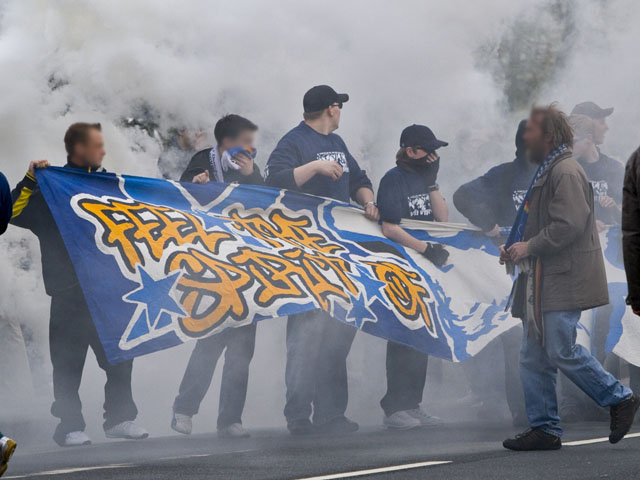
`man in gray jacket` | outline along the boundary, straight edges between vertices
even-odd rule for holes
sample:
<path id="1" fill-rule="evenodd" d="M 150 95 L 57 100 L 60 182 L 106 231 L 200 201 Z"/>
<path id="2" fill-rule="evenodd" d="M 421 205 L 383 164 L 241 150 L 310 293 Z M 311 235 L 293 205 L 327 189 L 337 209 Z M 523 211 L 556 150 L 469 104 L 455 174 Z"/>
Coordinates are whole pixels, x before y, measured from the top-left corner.
<path id="1" fill-rule="evenodd" d="M 503 447 L 514 450 L 552 450 L 561 448 L 559 420 L 556 393 L 556 379 L 558 368 L 601 407 L 610 407 L 611 415 L 610 443 L 618 443 L 629 430 L 640 402 L 637 396 L 605 370 L 587 350 L 576 343 L 576 327 L 582 311 L 609 303 L 604 263 L 594 216 L 594 199 L 592 189 L 583 169 L 572 156 L 573 134 L 566 115 L 552 105 L 544 108 L 537 107 L 532 110 L 525 129 L 524 140 L 531 161 L 540 165 L 519 212 L 506 245 L 501 248 L 501 262 L 518 266 L 518 275 L 513 296 L 512 315 L 523 319 L 524 331 L 520 362 L 521 375 L 530 429 L 512 439 L 504 440 Z"/>

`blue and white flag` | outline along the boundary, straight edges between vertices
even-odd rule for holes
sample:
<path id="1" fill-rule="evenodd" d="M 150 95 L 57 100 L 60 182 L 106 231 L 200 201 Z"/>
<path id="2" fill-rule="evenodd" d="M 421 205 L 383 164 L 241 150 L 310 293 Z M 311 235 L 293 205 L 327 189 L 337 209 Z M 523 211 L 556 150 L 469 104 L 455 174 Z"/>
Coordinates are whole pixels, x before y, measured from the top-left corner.
<path id="1" fill-rule="evenodd" d="M 463 360 L 483 348 L 491 339 L 517 323 L 502 311 L 511 283 L 496 262 L 497 248 L 485 238 L 454 226 L 431 224 L 432 231 L 415 230 L 416 235 L 448 245 L 451 264 L 441 269 L 382 236 L 378 224 L 365 219 L 361 210 L 335 201 L 272 188 L 218 183 L 186 184 L 171 181 L 51 168 L 37 172 L 38 182 L 64 239 L 109 361 L 118 362 L 257 321 L 322 308 L 339 320 L 374 335 L 399 342 L 433 355 L 452 360 Z"/>
<path id="2" fill-rule="evenodd" d="M 58 225 L 81 284 L 90 311 L 109 361 L 114 363 L 258 321 L 321 308 L 339 320 L 365 332 L 409 346 L 438 357 L 458 361 L 474 355 L 490 341 L 519 322 L 503 311 L 512 282 L 497 261 L 499 250 L 488 238 L 461 225 L 403 221 L 403 226 L 415 237 L 444 244 L 450 253 L 449 264 L 440 269 L 421 256 L 383 237 L 378 224 L 365 219 L 362 210 L 337 201 L 266 187 L 212 183 L 203 185 L 121 175 L 78 172 L 57 167 L 37 171 L 38 183 Z"/>

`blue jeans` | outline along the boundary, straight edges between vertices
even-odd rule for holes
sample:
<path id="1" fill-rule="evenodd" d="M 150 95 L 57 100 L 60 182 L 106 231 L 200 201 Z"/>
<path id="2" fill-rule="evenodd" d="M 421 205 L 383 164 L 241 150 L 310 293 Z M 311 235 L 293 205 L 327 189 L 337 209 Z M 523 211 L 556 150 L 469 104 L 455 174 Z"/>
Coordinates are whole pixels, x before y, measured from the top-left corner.
<path id="1" fill-rule="evenodd" d="M 313 422 L 319 425 L 344 416 L 348 402 L 347 357 L 358 329 L 332 318 L 328 313 L 320 309 L 289 316 L 286 335 L 287 355 L 285 376 L 286 390 L 286 402 L 284 413 L 288 423 L 309 418 L 313 410 Z"/>
<path id="2" fill-rule="evenodd" d="M 558 369 L 598 404 L 603 407 L 616 405 L 632 395 L 631 391 L 606 371 L 591 353 L 580 345 L 576 345 L 576 328 L 581 312 L 577 310 L 548 312 L 544 313 L 544 346 L 537 340 L 534 333 L 525 324 L 520 360 L 520 369 L 528 420 L 532 428 L 540 428 L 547 433 L 560 436 L 564 433 L 558 425 L 559 421 L 556 393 L 556 378 Z"/>

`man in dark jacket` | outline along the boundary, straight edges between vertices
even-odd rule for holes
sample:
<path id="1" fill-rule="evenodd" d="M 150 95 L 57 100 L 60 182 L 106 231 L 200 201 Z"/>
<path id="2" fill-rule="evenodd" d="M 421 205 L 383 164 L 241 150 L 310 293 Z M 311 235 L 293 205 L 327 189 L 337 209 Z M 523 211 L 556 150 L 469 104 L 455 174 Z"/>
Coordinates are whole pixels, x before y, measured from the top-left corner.
<path id="1" fill-rule="evenodd" d="M 338 128 L 343 105 L 349 98 L 347 94 L 338 94 L 331 86 L 315 86 L 306 93 L 303 100 L 304 120 L 281 139 L 269 159 L 265 171 L 266 183 L 272 186 L 294 190 L 347 202 L 353 199 L 365 208 L 365 217 L 378 221 L 379 214 L 375 204 L 371 181 L 350 153 L 341 137 L 333 132 Z M 307 313 L 289 316 L 287 326 L 286 403 L 284 412 L 291 434 L 307 434 L 317 431 L 328 433 L 348 433 L 358 430 L 358 425 L 344 417 L 348 401 L 348 386 L 346 360 L 357 330 L 332 318 L 327 312 L 318 309 Z M 313 405 L 314 425 L 309 420 Z"/>
<path id="2" fill-rule="evenodd" d="M 501 164 L 492 168 L 484 175 L 459 187 L 453 196 L 454 205 L 472 224 L 480 228 L 488 235 L 492 237 L 499 236 L 501 227 L 508 227 L 512 225 L 519 207 L 534 175 L 537 167 L 527 160 L 523 137 L 526 120 L 522 120 L 519 125 L 515 136 L 516 154 L 514 161 Z"/>
<path id="3" fill-rule="evenodd" d="M 89 346 L 94 351 L 99 365 L 106 373 L 104 416 L 105 420 L 103 427 L 108 438 L 147 438 L 148 432 L 133 422 L 137 415 L 137 409 L 132 397 L 131 384 L 132 360 L 112 365 L 107 360 L 69 255 L 51 212 L 38 187 L 34 169 L 50 166 L 46 160 L 32 162 L 25 177 L 12 192 L 14 202 L 12 224 L 32 231 L 39 239 L 42 259 L 43 277 L 47 294 L 52 297 L 50 324 L 50 352 L 53 369 L 54 402 L 51 408 L 52 414 L 61 420 L 54 434 L 54 440 L 61 446 L 85 445 L 92 442 L 84 432 L 85 424 L 81 411 L 82 407 L 78 391 Z M 105 153 L 100 124 L 77 123 L 70 126 L 64 138 L 68 161 L 65 167 L 90 172 L 103 172 L 102 161 Z"/>
<path id="4" fill-rule="evenodd" d="M 608 303 L 608 291 L 603 257 L 595 222 L 592 190 L 584 171 L 572 156 L 573 134 L 566 115 L 553 106 L 533 108 L 526 126 L 524 139 L 531 160 L 540 165 L 531 188 L 525 196 L 525 203 L 518 213 L 505 247 L 501 247 L 501 262 L 518 266 L 518 277 L 514 291 L 512 314 L 524 321 L 524 335 L 520 363 L 527 413 L 531 429 L 503 443 L 504 447 L 513 450 L 551 450 L 560 448 L 562 431 L 559 425 L 556 391 L 556 378 L 558 369 L 602 407 L 610 407 L 611 419 L 609 441 L 616 444 L 629 431 L 640 402 L 637 396 L 605 370 L 590 352 L 575 342 L 577 325 L 581 312 Z"/>
<path id="5" fill-rule="evenodd" d="M 627 163 L 624 181 L 622 208 L 623 253 L 625 269 L 628 285 L 628 296 L 626 301 L 636 315 L 640 315 L 640 148 L 632 154 Z M 632 388 L 640 388 L 640 368 L 633 366 L 630 370 L 630 380 Z"/>
<path id="6" fill-rule="evenodd" d="M 224 350 L 225 358 L 220 393 L 219 413 L 217 423 L 218 434 L 223 437 L 243 438 L 249 436 L 249 432 L 243 428 L 241 419 L 246 397 L 250 363 L 254 353 L 256 333 L 256 323 L 229 329 L 197 341 L 186 369 L 173 407 L 174 411 L 171 426 L 174 430 L 184 434 L 190 434 L 192 430 L 192 416 L 198 413 L 200 405 L 210 386 L 217 362 Z M 252 159 L 255 155 L 254 138 L 257 126 L 247 119 L 238 115 L 231 114 L 225 116 L 217 122 L 213 132 L 217 142 L 215 147 L 203 150 L 194 156 L 180 179 L 185 182 L 207 183 L 211 179 L 222 182 L 260 185 L 264 183 L 259 170 Z M 239 152 L 232 156 L 228 152 Z"/>
<path id="7" fill-rule="evenodd" d="M 6 230 L 10 220 L 12 212 L 12 203 L 10 187 L 5 176 L 0 171 L 0 235 L 4 233 Z M 0 477 L 7 471 L 8 463 L 16 448 L 16 442 L 10 438 L 0 433 Z"/>
<path id="8" fill-rule="evenodd" d="M 584 156 L 578 160 L 593 187 L 595 200 L 595 212 L 598 228 L 601 232 L 607 225 L 616 225 L 620 223 L 622 196 L 622 186 L 624 175 L 624 167 L 622 163 L 602 153 L 599 146 L 603 144 L 608 127 L 605 119 L 613 113 L 613 108 L 602 108 L 592 102 L 583 102 L 573 108 L 571 115 L 584 115 L 592 119 L 594 123 L 594 132 L 592 141 L 596 144 L 597 156 Z"/>
<path id="9" fill-rule="evenodd" d="M 514 160 L 491 168 L 486 174 L 459 187 L 453 196 L 454 205 L 471 223 L 480 228 L 489 236 L 497 240 L 500 239 L 502 229 L 512 225 L 521 204 L 537 168 L 538 167 L 527 160 L 523 136 L 527 120 L 523 120 L 519 123 L 515 138 L 516 155 Z M 524 410 L 524 400 L 517 366 L 522 334 L 522 328 L 513 328 L 500 336 L 504 352 L 505 368 L 505 391 L 514 426 L 521 426 L 526 423 L 526 414 Z"/>

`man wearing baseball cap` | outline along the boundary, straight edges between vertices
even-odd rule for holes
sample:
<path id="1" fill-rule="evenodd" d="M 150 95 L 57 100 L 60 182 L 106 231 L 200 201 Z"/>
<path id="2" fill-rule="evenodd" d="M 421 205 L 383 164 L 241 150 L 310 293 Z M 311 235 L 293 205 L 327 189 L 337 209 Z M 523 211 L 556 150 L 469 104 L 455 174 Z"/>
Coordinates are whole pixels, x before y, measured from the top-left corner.
<path id="1" fill-rule="evenodd" d="M 438 139 L 428 127 L 414 124 L 404 129 L 400 139 L 400 149 L 396 155 L 396 166 L 386 173 L 380 183 L 377 200 L 379 206 L 382 231 L 386 237 L 406 247 L 414 250 L 440 268 L 446 264 L 448 253 L 441 244 L 425 242 L 412 236 L 399 225 L 402 219 L 448 222 L 448 208 L 436 182 L 440 161 L 436 150 L 449 144 Z M 383 424 L 387 429 L 402 430 L 442 424 L 439 418 L 430 416 L 420 408 L 426 379 L 428 356 L 407 346 L 389 341 L 387 345 L 386 367 L 387 391 L 380 403 L 384 413 Z"/>
<path id="2" fill-rule="evenodd" d="M 319 85 L 308 90 L 303 98 L 304 120 L 281 139 L 268 160 L 265 170 L 265 180 L 268 185 L 330 198 L 347 203 L 354 200 L 363 207 L 365 216 L 372 220 L 378 220 L 378 210 L 375 204 L 371 181 L 350 153 L 341 137 L 332 132 L 338 129 L 343 105 L 349 100 L 349 96 L 326 85 Z M 317 432 L 339 434 L 357 431 L 359 425 L 345 417 L 348 395 L 346 359 L 357 330 L 334 319 L 325 311 L 319 309 L 289 317 L 287 325 L 286 403 L 284 411 L 289 431 L 295 435 Z M 310 420 L 313 405 L 313 425 Z"/>
<path id="3" fill-rule="evenodd" d="M 624 175 L 624 167 L 622 163 L 602 153 L 597 146 L 598 155 L 593 157 L 585 157 L 579 161 L 592 185 L 596 202 L 595 211 L 598 228 L 601 232 L 608 225 L 619 224 L 621 216 L 622 190 Z M 598 146 L 603 144 L 608 127 L 605 119 L 612 114 L 613 108 L 602 108 L 593 102 L 588 101 L 576 105 L 571 112 L 571 116 L 582 115 L 593 119 L 593 142 Z"/>

